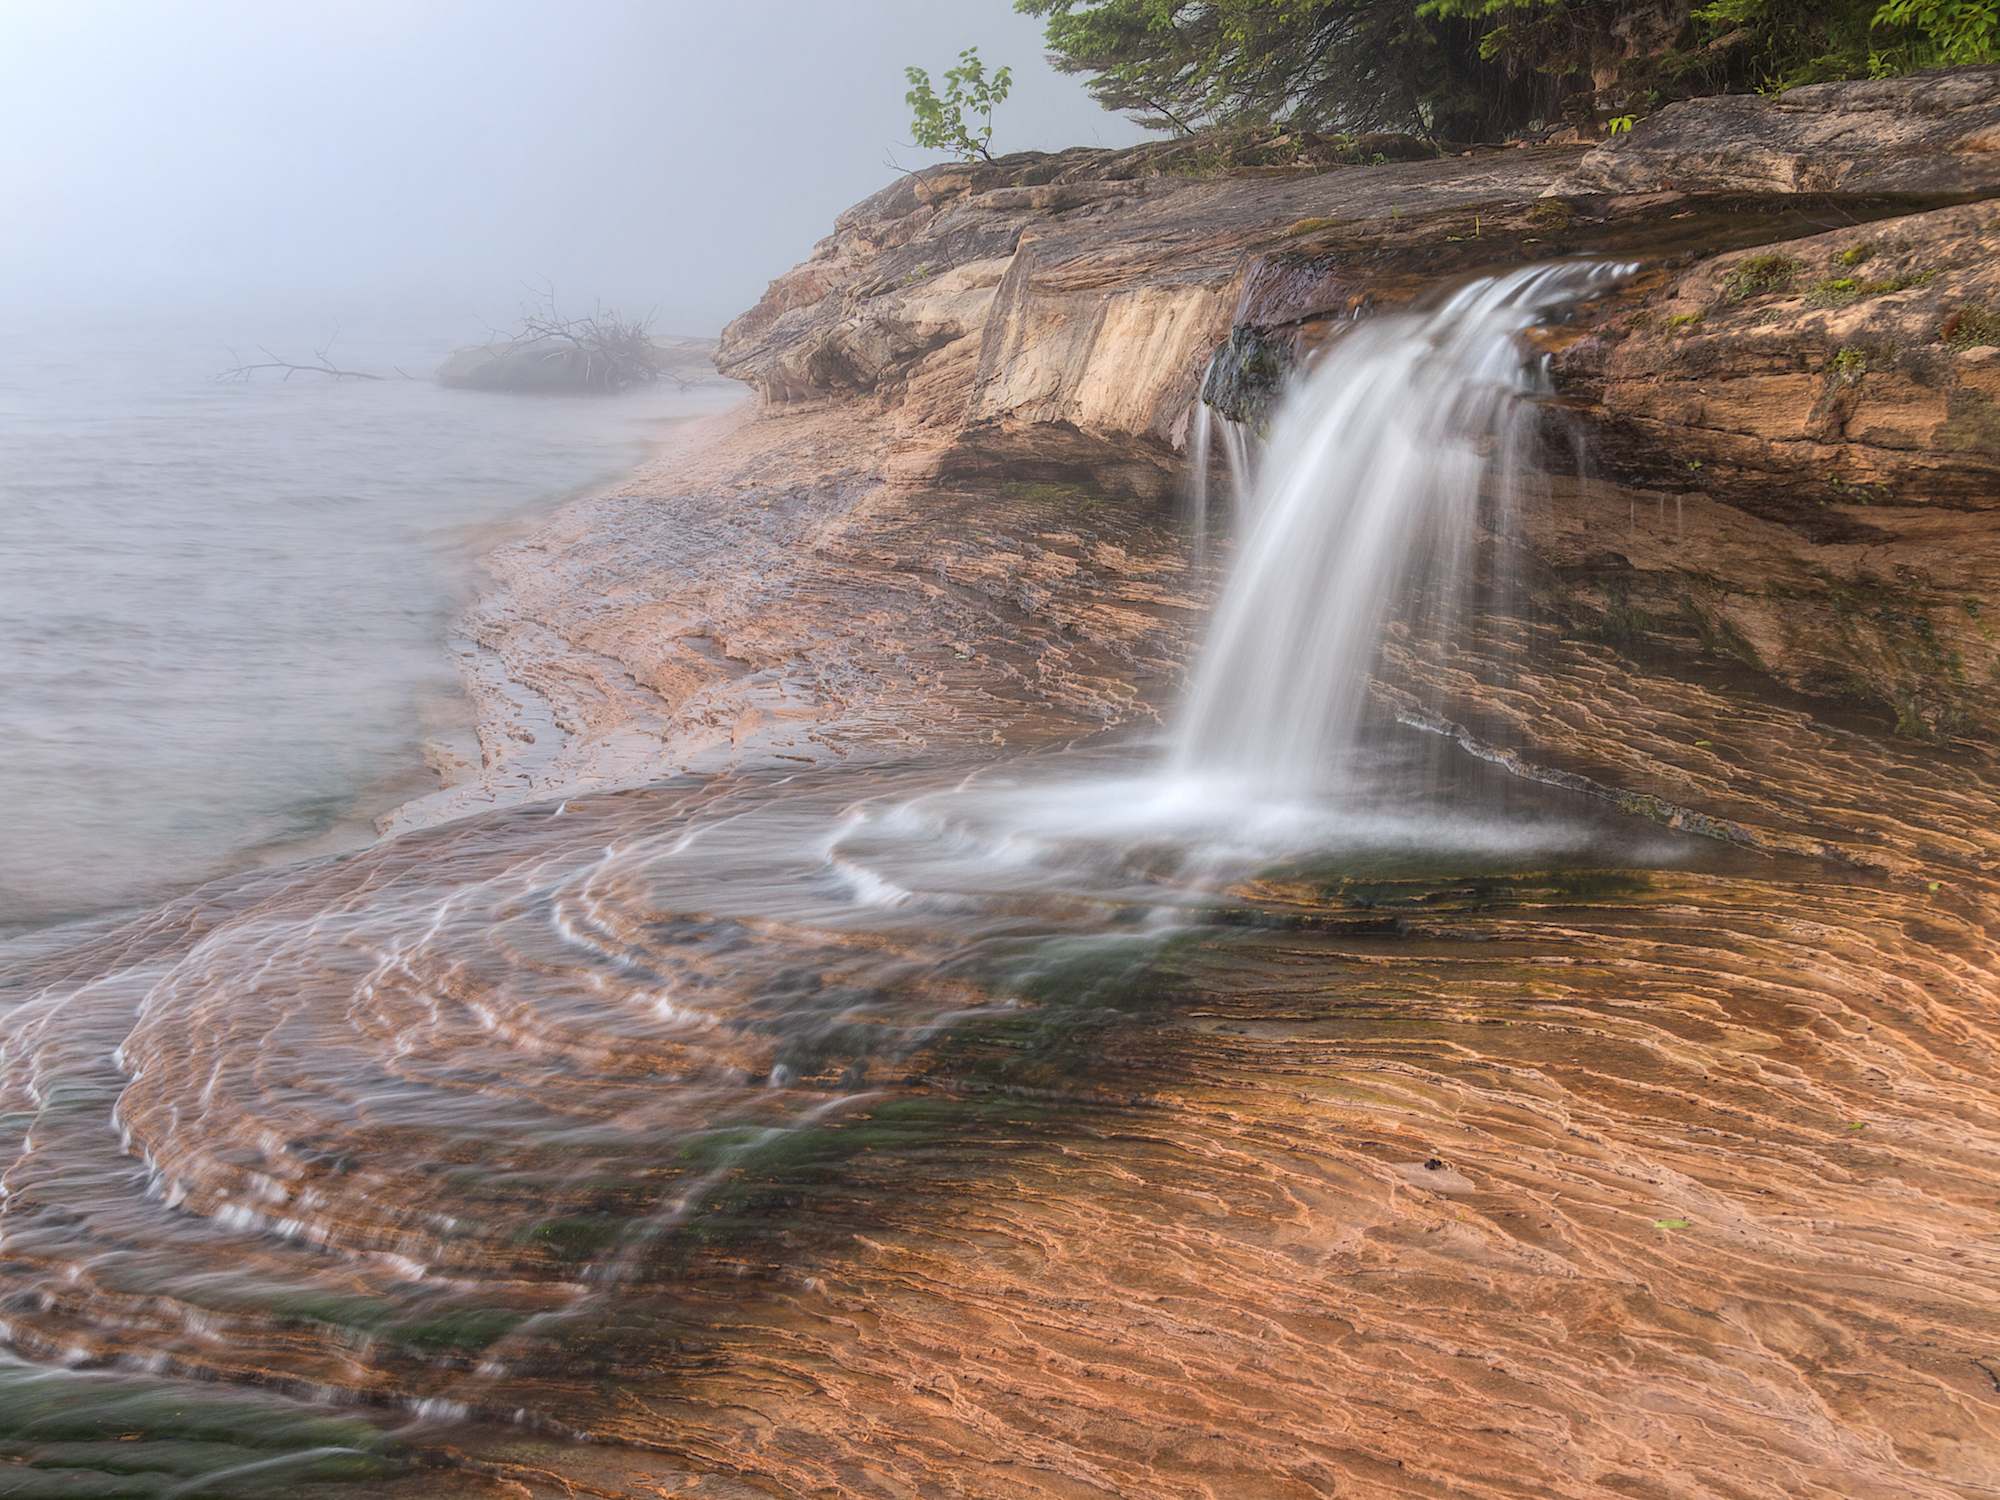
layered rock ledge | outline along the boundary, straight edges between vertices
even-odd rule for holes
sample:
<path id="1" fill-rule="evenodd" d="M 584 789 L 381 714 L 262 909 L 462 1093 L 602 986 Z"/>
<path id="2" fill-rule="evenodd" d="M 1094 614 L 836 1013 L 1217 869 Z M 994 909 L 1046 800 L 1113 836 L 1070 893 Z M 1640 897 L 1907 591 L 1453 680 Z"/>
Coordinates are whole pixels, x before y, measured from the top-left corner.
<path id="1" fill-rule="evenodd" d="M 1780 100 L 1689 105 L 1611 147 L 1625 186 L 1578 188 L 1604 161 L 1580 146 L 1195 178 L 1174 152 L 1068 153 L 915 175 L 862 206 L 723 341 L 723 366 L 760 387 L 766 407 L 692 428 L 656 464 L 504 549 L 460 643 L 482 708 L 483 767 L 362 852 L 223 881 L 126 923 L 15 948 L 0 982 L 0 1330 L 10 1351 L 71 1372 L 60 1411 L 4 1435 L 4 1457 L 45 1493 L 186 1492 L 179 1465 L 268 1480 L 270 1456 L 337 1455 L 382 1496 L 1368 1497 L 1969 1500 L 2000 1488 L 2000 1027 L 2000 769 L 1978 734 L 1993 716 L 1985 592 L 1994 573 L 1985 157 L 1992 73 Z M 1254 429 L 1280 376 L 1345 325 L 1483 270 L 1571 252 L 1634 259 L 1638 273 L 1549 337 L 1552 427 L 1586 433 L 1594 462 L 1553 460 L 1499 546 L 1527 561 L 1532 604 L 1444 644 L 1391 634 L 1385 705 L 1510 797 L 1541 781 L 1610 837 L 1569 857 L 1422 852 L 1365 869 L 1310 864 L 1211 889 L 1175 941 L 1136 949 L 1180 873 L 1142 848 L 1086 867 L 1013 862 L 1014 881 L 950 880 L 967 821 L 917 816 L 1010 769 L 1122 754 L 1171 699 L 1216 577 L 1168 506 L 1197 400 Z M 1768 142 L 1725 193 L 1673 186 L 1696 125 L 1768 111 L 1851 190 L 1785 181 Z M 1902 91 L 1959 100 L 1901 142 L 1837 126 L 1853 99 L 1878 123 Z M 1918 156 L 1956 161 L 1944 202 Z"/>
<path id="2" fill-rule="evenodd" d="M 829 238 L 724 332 L 717 363 L 777 407 L 831 400 L 879 415 L 895 437 L 883 471 L 907 483 L 1011 473 L 1160 497 L 1177 485 L 1196 399 L 1254 423 L 1277 377 L 1354 315 L 1433 293 L 1454 278 L 1561 254 L 1629 257 L 1641 272 L 1553 351 L 1566 412 L 1584 428 L 1598 467 L 1562 514 L 1526 518 L 1552 607 L 1607 639 L 1725 654 L 1794 688 L 1862 703 L 1925 738 L 1988 732 L 2000 707 L 2000 661 L 1981 581 L 2000 576 L 2000 276 L 1991 253 L 2000 170 L 2000 69 L 1801 89 L 1775 100 L 1724 98 L 1677 104 L 1610 145 L 1518 147 L 1442 159 L 1202 178 L 1160 171 L 1157 151 L 1078 151 L 912 174 L 843 215 Z M 1666 497 L 1683 523 L 1663 546 L 1632 524 Z"/>

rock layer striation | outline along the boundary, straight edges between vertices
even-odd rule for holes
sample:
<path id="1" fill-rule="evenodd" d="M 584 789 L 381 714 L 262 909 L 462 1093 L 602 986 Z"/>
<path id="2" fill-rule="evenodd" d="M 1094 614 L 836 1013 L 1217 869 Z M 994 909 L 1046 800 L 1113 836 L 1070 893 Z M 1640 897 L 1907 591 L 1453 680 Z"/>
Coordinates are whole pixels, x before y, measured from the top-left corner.
<path id="1" fill-rule="evenodd" d="M 0 1386 L 10 1493 L 171 1495 L 302 1465 L 297 1493 L 654 1496 L 1742 1496 L 1964 1500 L 2000 1489 L 2000 1034 L 2000 770 L 1978 734 L 1994 704 L 1983 587 L 1993 556 L 1984 148 L 1990 73 L 1666 111 L 1615 146 L 1181 177 L 1172 152 L 1074 153 L 914 174 L 855 210 L 724 337 L 719 360 L 766 399 L 503 550 L 460 644 L 482 715 L 482 765 L 358 854 L 237 877 L 125 922 L 11 946 L 0 982 L 0 1335 L 55 1402 Z M 1375 728 L 1513 842 L 1375 847 L 1216 876 L 1154 839 L 1092 835 L 1131 799 L 1215 579 L 1168 505 L 1200 399 L 1250 437 L 1274 382 L 1346 323 L 1485 269 L 1567 252 L 1634 260 L 1624 287 L 1547 335 L 1554 458 L 1487 556 L 1526 564 L 1528 594 L 1443 642 L 1391 631 Z M 1676 182 L 1696 138 L 1750 112 L 1764 134 L 1725 196 Z M 1777 180 L 1780 150 L 1810 150 L 1834 185 Z M 1957 203 L 1913 198 L 1944 157 Z M 1916 123 L 1904 134 L 1867 125 L 1901 99 Z"/>

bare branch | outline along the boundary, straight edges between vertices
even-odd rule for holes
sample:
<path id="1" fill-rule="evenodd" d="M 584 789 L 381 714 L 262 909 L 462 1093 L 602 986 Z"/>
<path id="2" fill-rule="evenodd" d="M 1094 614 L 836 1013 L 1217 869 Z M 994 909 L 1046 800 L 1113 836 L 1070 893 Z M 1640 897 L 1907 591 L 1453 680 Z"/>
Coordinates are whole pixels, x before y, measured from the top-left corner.
<path id="1" fill-rule="evenodd" d="M 295 374 L 314 374 L 327 376 L 337 380 L 347 379 L 377 381 L 386 378 L 375 373 L 343 369 L 332 364 L 328 354 L 329 348 L 315 351 L 316 363 L 303 364 L 283 359 L 261 345 L 259 349 L 266 359 L 258 362 L 242 362 L 216 373 L 215 380 L 225 382 L 247 382 L 258 371 L 282 371 L 281 380 L 287 381 Z M 230 354 L 236 357 L 232 348 Z"/>
<path id="2" fill-rule="evenodd" d="M 561 314 L 552 281 L 539 285 L 524 283 L 536 300 L 523 306 L 518 327 L 508 341 L 544 361 L 572 363 L 586 389 L 617 390 L 666 378 L 684 386 L 687 381 L 668 370 L 651 332 L 654 314 L 651 310 L 643 317 L 627 317 L 598 303 L 589 315 L 573 318 Z"/>

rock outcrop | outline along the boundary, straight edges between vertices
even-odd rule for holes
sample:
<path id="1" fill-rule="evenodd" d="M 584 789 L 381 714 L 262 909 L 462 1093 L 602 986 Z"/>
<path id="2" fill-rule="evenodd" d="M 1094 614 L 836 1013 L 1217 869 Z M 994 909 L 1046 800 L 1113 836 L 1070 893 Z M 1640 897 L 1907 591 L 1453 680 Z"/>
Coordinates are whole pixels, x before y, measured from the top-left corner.
<path id="1" fill-rule="evenodd" d="M 1532 201 L 1576 155 L 1570 150 L 1492 152 L 1461 158 L 1217 178 L 1130 174 L 1155 163 L 1147 147 L 1133 152 L 1083 151 L 917 173 L 850 210 L 807 262 L 773 283 L 763 302 L 725 329 L 716 360 L 722 372 L 753 384 L 769 402 L 865 397 L 896 413 L 915 460 L 945 475 L 1002 463 L 1014 474 L 1093 478 L 1155 494 L 1175 483 L 1190 401 L 1212 352 L 1225 341 L 1260 259 L 1329 224 L 1395 223 L 1414 201 L 1431 217 L 1462 207 L 1469 227 L 1479 203 Z"/>
<path id="2" fill-rule="evenodd" d="M 725 338 L 720 359 L 772 405 L 688 425 L 658 462 L 504 547 L 459 642 L 482 714 L 482 769 L 363 851 L 218 881 L 152 913 L 54 932 L 0 954 L 0 1272 L 11 1494 L 184 1493 L 284 1474 L 296 1493 L 398 1497 L 1162 1496 L 1959 1500 L 2000 1490 L 2000 1010 L 2000 762 L 1982 748 L 1917 741 L 1991 723 L 1992 459 L 1992 206 L 1872 194 L 1558 194 L 1580 148 L 1197 179 L 1181 146 L 921 173 L 864 206 Z M 1171 699 L 1217 568 L 1149 495 L 1171 485 L 1196 397 L 1254 427 L 1285 369 L 1362 316 L 1483 270 L 1567 252 L 1632 257 L 1643 269 L 1547 337 L 1554 422 L 1588 430 L 1595 463 L 1556 463 L 1517 521 L 1539 609 L 1492 610 L 1446 638 L 1392 629 L 1383 701 L 1474 788 L 1403 831 L 1394 791 L 1343 852 L 1230 880 L 1148 820 L 1134 731 Z M 1774 680 L 1893 709 L 1905 738 L 1779 692 Z"/>
<path id="3" fill-rule="evenodd" d="M 1868 193 L 1990 193 L 2000 189 L 2000 69 L 1971 68 L 1882 80 L 1809 85 L 1782 94 L 1709 97 L 1670 105 L 1622 138 L 1591 151 L 1554 190 L 1563 193 L 1766 191 Z"/>
<path id="4" fill-rule="evenodd" d="M 2000 68 L 1676 104 L 1609 145 L 1521 147 L 1438 159 L 1205 177 L 1177 174 L 1148 152 L 1075 152 L 914 174 L 841 216 L 834 233 L 722 336 L 717 365 L 775 402 L 864 401 L 897 433 L 896 475 L 925 482 L 1003 472 L 1159 496 L 1178 484 L 1194 401 L 1255 424 L 1284 372 L 1353 316 L 1432 294 L 1453 279 L 1561 254 L 1630 258 L 1640 273 L 1551 345 L 1564 407 L 1585 429 L 1600 478 L 1572 488 L 1587 521 L 1581 534 L 1529 515 L 1549 602 L 1577 628 L 1611 640 L 1673 643 L 1732 657 L 1792 687 L 1853 700 L 1892 715 L 1904 731 L 1933 739 L 2000 725 L 2000 651 L 1980 598 L 1980 579 L 2000 575 L 2000 277 L 1990 258 L 2000 184 Z M 1632 519 L 1670 498 L 1684 526 L 1666 549 L 1644 543 Z"/>
<path id="5" fill-rule="evenodd" d="M 1566 379 L 1587 403 L 1606 470 L 1654 493 L 1671 493 L 1680 528 L 1663 551 L 1627 521 L 1638 497 L 1603 496 L 1591 542 L 1542 548 L 1581 585 L 1599 627 L 1643 637 L 1677 629 L 1795 688 L 1886 706 L 1902 731 L 1931 738 L 1992 727 L 2000 700 L 2000 655 L 1988 610 L 1991 581 L 2000 576 L 2000 332 L 1986 309 L 2000 305 L 2000 269 L 1991 258 L 2000 205 L 1980 202 L 1866 224 L 1701 261 L 1644 294 L 1641 311 L 1614 316 L 1556 357 Z"/>

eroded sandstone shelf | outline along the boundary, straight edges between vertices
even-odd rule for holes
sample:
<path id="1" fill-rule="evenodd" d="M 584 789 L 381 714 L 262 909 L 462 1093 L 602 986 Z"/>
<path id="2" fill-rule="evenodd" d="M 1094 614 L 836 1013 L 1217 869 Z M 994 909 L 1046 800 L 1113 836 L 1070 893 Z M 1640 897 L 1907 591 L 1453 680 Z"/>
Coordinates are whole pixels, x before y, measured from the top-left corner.
<path id="1" fill-rule="evenodd" d="M 486 763 L 359 854 L 225 881 L 116 928 L 45 936 L 9 952 L 0 1034 L 0 1312 L 9 1346 L 11 1494 L 154 1494 L 219 1470 L 305 1495 L 1652 1496 L 1970 1497 L 2000 1490 L 2000 770 L 1966 726 L 1986 712 L 1978 629 L 1936 637 L 1966 676 L 1949 720 L 1797 695 L 1811 645 L 1775 647 L 1816 569 L 1846 580 L 1889 557 L 1927 619 L 1978 581 L 1986 500 L 1921 477 L 1989 472 L 1918 423 L 1814 436 L 1899 487 L 1896 504 L 1816 507 L 1845 530 L 1810 531 L 1734 489 L 1641 487 L 1658 446 L 1560 474 L 1484 565 L 1531 553 L 1535 584 L 1443 646 L 1393 632 L 1377 696 L 1389 778 L 1419 776 L 1463 834 L 1368 838 L 1217 881 L 1155 845 L 1018 816 L 1022 789 L 1112 786 L 1149 763 L 1227 548 L 1197 549 L 1168 500 L 1175 427 L 1231 330 L 1310 335 L 1334 311 L 1325 264 L 1270 281 L 1264 248 L 1303 237 L 1337 260 L 1353 215 L 1381 217 L 1354 284 L 1390 301 L 1475 265 L 1438 225 L 1537 209 L 1602 164 L 1558 148 L 1253 182 L 1156 183 L 1021 181 L 939 173 L 866 206 L 731 337 L 778 407 L 719 426 L 508 549 L 463 632 Z M 1632 317 L 1718 297 L 1747 244 L 1670 259 L 1564 332 L 1577 405 L 1668 417 L 1677 379 L 1735 413 L 1759 332 L 1806 326 L 1778 293 L 1716 307 L 1706 376 Z M 1973 296 L 1986 209 L 1877 204 L 1898 237 L 1960 235 L 1923 297 Z M 1714 568 L 1701 608 L 1754 592 L 1778 618 L 1701 636 L 1645 604 Z M 1912 150 L 1976 137 L 1993 80 L 1974 73 Z M 1580 204 L 1573 222 L 1661 228 L 1681 206 Z M 1745 217 L 1823 257 L 1838 251 L 1767 202 Z M 1950 393 L 1978 392 L 1987 353 L 1944 345 Z M 1287 311 L 1258 322 L 1244 285 L 1284 289 Z M 1897 626 L 1865 608 L 1841 616 L 1860 642 Z"/>
<path id="2" fill-rule="evenodd" d="M 168 1375 L 342 1398 L 370 1426 L 398 1428 L 397 1410 L 466 1416 L 386 1442 L 371 1492 L 655 1494 L 1558 1494 L 1969 1495 L 1995 1482 L 2000 1269 L 1989 1224 L 2000 1187 L 1993 960 L 2000 803 L 1988 764 L 1821 722 L 1742 683 L 1646 674 L 1602 645 L 1491 625 L 1481 646 L 1402 663 L 1412 685 L 1487 738 L 1656 806 L 1696 807 L 1757 834 L 1746 848 L 1655 833 L 1614 809 L 1590 842 L 1547 863 L 1399 855 L 1271 876 L 1211 898 L 1207 918 L 1133 952 L 1064 947 L 1160 894 L 1159 875 L 1124 893 L 1054 880 L 941 907 L 855 904 L 851 874 L 930 868 L 888 833 L 828 843 L 855 807 L 938 792 L 1081 730 L 1069 647 L 1042 674 L 971 670 L 1043 617 L 982 596 L 990 637 L 967 626 L 886 722 L 925 739 L 921 754 L 856 729 L 812 741 L 813 759 L 487 812 L 334 862 L 217 887 L 12 977 L 5 1280 L 14 1347 L 88 1368 L 123 1358 Z M 1066 546 L 1156 581 L 1115 639 L 1129 660 L 1169 662 L 1186 644 L 1172 528 L 1108 503 L 1101 532 L 1069 500 Z M 870 510 L 950 572 L 964 511 L 909 491 Z M 979 555 L 1019 558 L 1048 543 L 1047 496 L 992 497 Z M 826 626 L 825 573 L 801 571 L 793 614 Z M 29 1435 L 42 1461 L 90 1460 Z M 710 559 L 699 584 L 736 598 Z"/>

